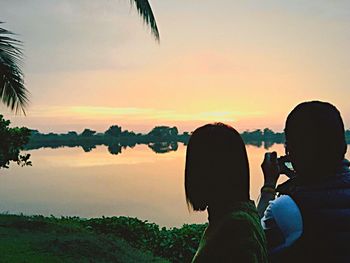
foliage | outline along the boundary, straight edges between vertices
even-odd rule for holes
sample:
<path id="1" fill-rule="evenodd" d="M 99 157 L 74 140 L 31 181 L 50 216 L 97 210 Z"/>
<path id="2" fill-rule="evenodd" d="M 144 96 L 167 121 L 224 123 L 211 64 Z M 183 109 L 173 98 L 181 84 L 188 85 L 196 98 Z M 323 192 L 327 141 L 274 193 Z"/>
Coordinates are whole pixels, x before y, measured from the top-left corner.
<path id="1" fill-rule="evenodd" d="M 190 262 L 198 247 L 203 232 L 207 224 L 197 224 L 185 225 L 180 228 L 161 228 L 156 224 L 134 218 L 124 217 L 119 217 L 84 219 L 77 217 L 63 217 L 59 218 L 53 217 L 13 215 L 0 215 L 0 253 L 9 255 L 9 245 L 15 243 L 16 249 L 10 252 L 19 258 L 25 249 L 28 254 L 31 250 L 34 256 L 43 260 L 52 257 L 60 262 L 88 262 L 89 258 L 96 258 L 100 262 L 114 262 L 117 257 L 122 262 L 169 262 L 164 259 L 177 263 Z M 134 256 L 133 260 L 124 259 L 128 254 L 128 258 Z M 32 247 L 32 251 L 25 242 L 29 243 Z M 42 253 L 36 255 L 34 251 Z M 19 252 L 18 248 L 24 249 Z M 155 258 L 152 254 L 159 257 Z M 33 260 L 28 262 L 37 262 Z M 23 262 L 19 260 L 15 262 Z"/>
<path id="2" fill-rule="evenodd" d="M 116 236 L 108 236 L 104 234 L 94 232 L 87 228 L 81 223 L 85 220 L 75 217 L 64 217 L 60 218 L 37 216 L 9 215 L 0 215 L 0 248 L 1 262 L 26 262 L 30 263 L 39 262 L 67 262 L 71 263 L 80 262 L 137 262 L 168 262 L 167 260 L 156 257 L 150 252 L 132 247 L 126 240 Z"/>
<path id="3" fill-rule="evenodd" d="M 148 0 L 130 0 L 131 5 L 135 5 L 138 12 L 141 16 L 146 24 L 150 26 L 152 33 L 158 42 L 160 38 L 158 27 L 152 9 Z"/>
<path id="4" fill-rule="evenodd" d="M 1 137 L 0 144 L 0 168 L 7 168 L 11 161 L 18 162 L 16 163 L 23 166 L 32 164 L 30 160 L 30 154 L 21 155 L 20 152 L 27 143 L 28 143 L 30 135 L 30 130 L 24 127 L 20 128 L 17 127 L 13 128 L 9 128 L 10 121 L 4 119 L 2 115 L 0 115 L 0 139 Z"/>
<path id="5" fill-rule="evenodd" d="M 121 153 L 122 153 L 122 146 L 120 144 L 116 143 L 114 144 L 108 145 L 108 149 L 109 153 L 113 155 L 117 155 Z"/>
<path id="6" fill-rule="evenodd" d="M 155 153 L 165 153 L 173 151 L 177 151 L 178 147 L 178 143 L 175 141 L 172 141 L 168 142 L 153 142 L 148 144 L 148 147 L 152 149 Z"/>
<path id="7" fill-rule="evenodd" d="M 22 56 L 23 56 L 20 46 L 21 42 L 9 36 L 13 35 L 13 33 L 3 28 L 0 28 L 0 97 L 3 103 L 12 110 L 17 112 L 21 109 L 25 114 L 25 108 L 28 103 L 28 92 L 24 85 L 23 74 L 21 67 Z"/>
<path id="8" fill-rule="evenodd" d="M 136 133 L 132 131 L 124 130 L 119 126 L 115 125 L 109 128 L 105 133 L 97 133 L 89 129 L 85 129 L 83 133 L 79 135 L 74 131 L 69 131 L 68 133 L 58 134 L 50 132 L 51 133 L 41 133 L 36 130 L 31 130 L 32 132 L 29 142 L 25 147 L 27 150 L 43 148 L 75 147 L 82 147 L 87 153 L 98 145 L 103 145 L 107 146 L 110 153 L 115 155 L 119 154 L 128 147 L 132 148 L 137 145 L 140 144 L 148 145 L 155 153 L 164 153 L 178 150 L 178 143 L 186 144 L 189 138 L 189 134 L 178 134 L 178 131 L 176 127 L 171 128 L 164 126 L 160 126 L 154 129 L 152 135 L 146 134 Z M 158 130 L 164 128 L 164 132 Z"/>
<path id="9" fill-rule="evenodd" d="M 160 137 L 160 138 L 165 137 L 177 136 L 178 135 L 178 131 L 177 127 L 159 126 L 158 126 L 154 128 L 148 133 L 149 136 Z"/>
<path id="10" fill-rule="evenodd" d="M 26 149 L 37 149 L 43 147 L 55 148 L 62 147 L 82 147 L 85 151 L 89 151 L 98 145 L 107 145 L 110 153 L 115 154 L 120 154 L 122 150 L 128 147 L 133 148 L 135 145 L 142 144 L 146 145 L 156 153 L 165 153 L 178 150 L 178 143 L 182 143 L 186 146 L 192 133 L 187 132 L 179 133 L 177 127 L 161 126 L 154 127 L 151 131 L 145 134 L 136 133 L 132 131 L 124 130 L 119 125 L 113 125 L 104 133 L 92 133 L 91 129 L 86 129 L 84 136 L 78 136 L 76 132 L 72 131 L 65 134 L 58 134 L 52 133 L 44 134 L 32 129 L 32 134 L 29 142 L 26 146 Z M 285 140 L 283 132 L 275 132 L 268 128 L 262 129 L 264 130 L 259 129 L 251 131 L 244 131 L 241 136 L 247 145 L 253 145 L 259 147 L 263 146 L 265 149 L 269 149 L 274 143 L 284 143 Z M 350 143 L 350 132 L 348 129 L 345 133 L 347 142 Z"/>
<path id="11" fill-rule="evenodd" d="M 116 125 L 111 125 L 113 126 L 110 126 L 108 130 L 105 131 L 105 135 L 112 136 L 112 137 L 116 137 L 120 136 L 122 132 L 122 128 L 120 126 Z"/>
<path id="12" fill-rule="evenodd" d="M 25 109 L 28 103 L 28 91 L 25 87 L 24 82 L 24 76 L 21 67 L 21 63 L 23 56 L 21 48 L 21 41 L 18 40 L 12 37 L 13 33 L 3 28 L 0 28 L 0 98 L 4 104 L 12 110 L 16 112 L 20 110 L 25 114 Z M 147 25 L 150 26 L 152 33 L 158 42 L 160 37 L 157 23 L 150 4 L 148 0 L 130 0 L 130 3 L 135 6 L 139 14 Z"/>
<path id="13" fill-rule="evenodd" d="M 84 129 L 84 130 L 81 134 L 81 136 L 86 137 L 90 137 L 92 136 L 97 132 L 90 129 Z"/>
<path id="14" fill-rule="evenodd" d="M 73 131 L 70 131 L 66 134 L 69 136 L 74 136 L 72 137 L 78 136 L 77 132 Z"/>
<path id="15" fill-rule="evenodd" d="M 23 56 L 21 48 L 21 41 L 18 40 L 12 37 L 13 33 L 3 28 L 0 28 L 0 98 L 4 104 L 12 110 L 16 112 L 20 110 L 25 114 L 25 109 L 28 103 L 28 91 L 25 87 L 24 82 L 24 76 L 21 67 L 21 63 Z M 147 25 L 150 26 L 152 33 L 158 42 L 160 37 L 157 23 L 150 4 L 148 0 L 130 0 L 130 3 L 135 6 L 139 14 Z"/>
<path id="16" fill-rule="evenodd" d="M 176 228 L 166 229 L 165 227 L 161 228 L 156 224 L 134 218 L 124 217 L 113 217 L 109 218 L 104 218 L 90 219 L 84 222 L 85 226 L 97 232 L 122 237 L 136 247 L 152 251 L 156 255 L 169 259 L 172 262 L 189 262 L 193 256 L 199 244 L 200 239 L 206 226 L 205 224 L 199 224 L 185 225 L 180 228 Z"/>

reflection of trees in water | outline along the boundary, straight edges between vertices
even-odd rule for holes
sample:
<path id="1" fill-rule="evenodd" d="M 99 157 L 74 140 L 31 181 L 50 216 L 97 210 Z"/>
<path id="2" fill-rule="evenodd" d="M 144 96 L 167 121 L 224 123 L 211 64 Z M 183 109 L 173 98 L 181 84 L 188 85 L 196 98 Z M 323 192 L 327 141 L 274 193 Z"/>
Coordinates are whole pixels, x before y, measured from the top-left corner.
<path id="1" fill-rule="evenodd" d="M 257 147 L 261 147 L 263 142 L 264 141 L 248 141 L 250 142 L 245 142 L 246 145 L 252 145 Z"/>
<path id="2" fill-rule="evenodd" d="M 86 152 L 90 152 L 94 149 L 99 145 L 104 145 L 108 147 L 109 153 L 116 155 L 121 154 L 123 149 L 127 149 L 128 147 L 133 148 L 137 145 L 147 145 L 153 152 L 158 153 L 166 153 L 178 150 L 178 144 L 180 141 L 146 142 L 148 141 L 140 142 L 134 140 L 114 141 L 90 141 L 88 142 L 84 141 L 80 141 L 68 140 L 63 142 L 62 141 L 34 142 L 26 145 L 25 149 L 30 150 L 44 148 L 52 148 L 52 149 L 64 147 L 81 147 Z M 271 141 L 255 140 L 246 140 L 245 143 L 247 145 L 251 145 L 257 147 L 265 147 L 263 148 L 268 149 L 276 143 L 282 143 L 280 142 Z M 185 146 L 187 146 L 188 140 L 184 140 L 180 142 Z"/>
<path id="3" fill-rule="evenodd" d="M 116 155 L 122 153 L 122 149 L 133 148 L 137 145 L 146 145 L 156 153 L 165 153 L 178 150 L 178 143 L 183 143 L 184 146 L 187 146 L 191 133 L 185 132 L 179 135 L 177 127 L 159 126 L 155 127 L 147 134 L 141 134 L 122 130 L 120 126 L 114 125 L 109 128 L 105 134 L 95 134 L 95 132 L 86 128 L 82 134 L 86 136 L 78 135 L 76 131 L 71 131 L 65 134 L 58 134 L 52 133 L 46 134 L 42 134 L 35 130 L 32 130 L 32 135 L 28 144 L 25 145 L 24 150 L 30 150 L 44 148 L 75 147 L 82 147 L 85 152 L 89 152 L 97 146 L 102 145 L 107 146 L 110 153 Z M 240 134 L 246 145 L 251 145 L 257 147 L 263 147 L 267 150 L 271 148 L 274 144 L 283 144 L 285 140 L 283 133 L 276 133 L 266 127 L 264 130 L 246 131 Z M 346 130 L 346 135 L 347 143 L 350 144 L 350 130 Z"/>
<path id="4" fill-rule="evenodd" d="M 177 151 L 178 147 L 178 143 L 176 141 L 174 142 L 160 142 L 150 143 L 149 142 L 148 147 L 152 149 L 152 151 L 156 152 L 157 153 L 165 153 L 173 151 Z"/>
<path id="5" fill-rule="evenodd" d="M 110 144 L 112 145 L 108 145 L 108 149 L 109 153 L 113 155 L 117 155 L 121 153 L 122 153 L 122 146 L 125 150 L 126 146 L 123 147 L 122 145 L 118 144 Z"/>
<path id="6" fill-rule="evenodd" d="M 34 136 L 25 147 L 25 150 L 30 150 L 44 148 L 76 147 L 82 147 L 85 152 L 89 152 L 96 148 L 96 146 L 105 145 L 108 149 L 109 153 L 116 155 L 121 154 L 123 150 L 129 147 L 133 148 L 138 145 L 147 145 L 154 153 L 166 153 L 178 150 L 178 143 L 182 143 L 186 147 L 189 139 L 188 135 L 184 136 L 183 135 L 173 136 L 166 138 L 154 137 L 146 135 L 142 136 L 128 136 L 117 138 L 110 136 L 101 136 L 97 135 L 88 137 L 78 136 L 73 132 L 71 132 L 66 135 L 46 135 Z M 284 143 L 284 138 L 280 137 L 281 138 L 273 139 L 267 138 L 263 140 L 256 138 L 243 138 L 246 145 L 251 145 L 257 147 L 263 147 L 268 150 L 270 148 L 275 144 Z"/>
<path id="7" fill-rule="evenodd" d="M 92 144 L 84 144 L 80 146 L 83 148 L 84 152 L 91 152 L 93 148 L 94 150 L 96 147 L 96 145 Z"/>
<path id="8" fill-rule="evenodd" d="M 268 149 L 272 147 L 275 143 L 271 141 L 264 141 L 264 149 L 268 150 Z"/>
<path id="9" fill-rule="evenodd" d="M 125 150 L 127 147 L 133 148 L 138 144 L 135 142 L 132 141 L 128 142 L 121 143 L 121 144 Z"/>

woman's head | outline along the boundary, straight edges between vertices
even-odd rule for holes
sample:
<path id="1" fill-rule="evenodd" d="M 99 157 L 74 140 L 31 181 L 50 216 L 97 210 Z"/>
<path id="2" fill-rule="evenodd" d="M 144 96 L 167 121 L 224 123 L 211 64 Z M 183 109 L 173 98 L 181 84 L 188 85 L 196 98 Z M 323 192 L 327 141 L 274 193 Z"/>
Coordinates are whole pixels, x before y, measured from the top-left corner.
<path id="1" fill-rule="evenodd" d="M 249 200 L 249 167 L 247 155 L 244 143 L 238 132 L 230 126 L 220 123 L 208 124 L 197 129 L 192 134 L 187 147 L 185 174 L 185 188 L 187 203 L 196 211 L 203 211 L 210 205 L 223 205 L 229 202 Z"/>

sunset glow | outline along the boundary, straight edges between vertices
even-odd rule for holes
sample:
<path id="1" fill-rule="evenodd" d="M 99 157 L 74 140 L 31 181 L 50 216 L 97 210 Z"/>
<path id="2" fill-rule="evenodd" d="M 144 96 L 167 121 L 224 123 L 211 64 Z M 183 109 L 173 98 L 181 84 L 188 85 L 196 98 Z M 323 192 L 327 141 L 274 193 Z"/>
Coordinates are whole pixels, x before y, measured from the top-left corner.
<path id="1" fill-rule="evenodd" d="M 44 131 L 57 131 L 80 130 L 87 126 L 102 131 L 112 124 L 119 124 L 136 131 L 145 131 L 157 124 L 176 125 L 182 130 L 191 130 L 202 123 L 218 121 L 227 122 L 242 130 L 269 127 L 279 131 L 283 129 L 284 121 L 289 111 L 301 101 L 316 99 L 329 101 L 337 105 L 343 115 L 346 125 L 349 121 L 350 107 L 345 94 L 348 88 L 350 63 L 348 57 L 350 4 L 345 1 L 309 1 L 301 3 L 286 1 L 223 1 L 175 1 L 153 0 L 152 4 L 160 27 L 161 43 L 157 44 L 134 12 L 130 12 L 128 1 L 50 1 L 38 0 L 31 3 L 1 2 L 0 7 L 7 27 L 18 34 L 24 42 L 26 83 L 31 95 L 27 116 L 14 116 L 10 113 L 5 114 L 17 125 L 24 125 Z"/>

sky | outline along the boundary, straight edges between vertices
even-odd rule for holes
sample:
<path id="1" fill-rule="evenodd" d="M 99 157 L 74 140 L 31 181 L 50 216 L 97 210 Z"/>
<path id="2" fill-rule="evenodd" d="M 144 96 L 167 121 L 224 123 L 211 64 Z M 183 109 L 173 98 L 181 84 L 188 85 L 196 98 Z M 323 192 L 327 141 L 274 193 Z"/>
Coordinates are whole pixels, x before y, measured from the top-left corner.
<path id="1" fill-rule="evenodd" d="M 13 114 L 1 105 L 0 110 L 16 126 L 25 126 L 45 132 L 66 132 L 72 130 L 80 131 L 86 127 L 104 132 L 111 124 L 122 125 L 125 129 L 144 132 L 157 125 L 176 125 L 183 131 L 189 131 L 208 122 L 221 121 L 231 124 L 240 131 L 269 127 L 277 131 L 282 131 L 287 114 L 300 102 L 310 100 L 328 101 L 336 105 L 342 114 L 346 127 L 350 129 L 350 105 L 347 98 L 350 72 L 350 1 L 334 0 L 288 0 L 284 1 L 274 0 L 150 0 L 160 30 L 161 42 L 157 43 L 134 9 L 130 7 L 129 0 L 30 0 L 1 0 L 0 5 L 0 20 L 6 22 L 3 27 L 17 33 L 17 38 L 23 40 L 25 82 L 30 94 L 30 102 L 26 116 Z"/>

